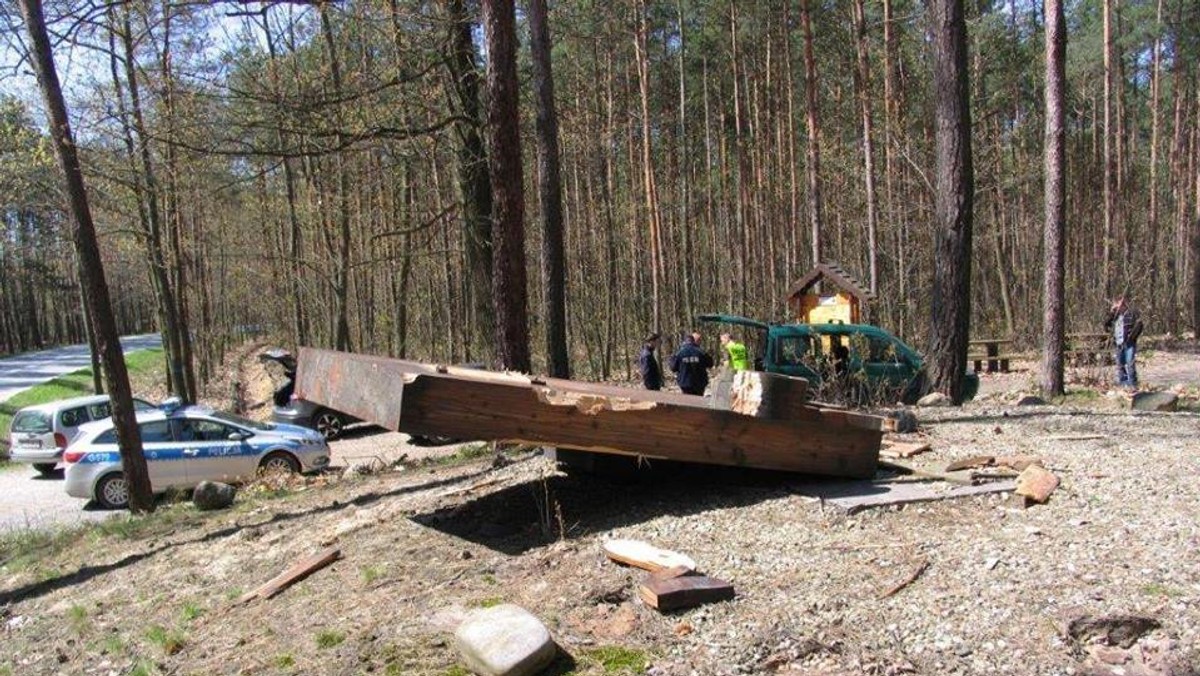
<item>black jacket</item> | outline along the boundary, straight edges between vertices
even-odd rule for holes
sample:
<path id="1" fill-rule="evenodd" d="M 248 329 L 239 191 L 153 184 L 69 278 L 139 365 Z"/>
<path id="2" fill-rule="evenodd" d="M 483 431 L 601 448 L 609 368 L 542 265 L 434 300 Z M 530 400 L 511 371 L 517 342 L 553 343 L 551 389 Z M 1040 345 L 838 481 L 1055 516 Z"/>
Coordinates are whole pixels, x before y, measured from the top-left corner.
<path id="1" fill-rule="evenodd" d="M 1119 318 L 1123 323 L 1124 344 L 1116 347 L 1136 347 L 1137 341 L 1144 329 L 1143 323 L 1137 310 L 1128 307 L 1122 314 L 1110 310 L 1103 326 L 1112 336 L 1115 323 Z"/>
<path id="2" fill-rule="evenodd" d="M 642 379 L 643 386 L 649 390 L 661 390 L 663 383 L 662 370 L 654 351 L 650 346 L 644 344 L 638 357 L 638 366 Z"/>
<path id="3" fill-rule="evenodd" d="M 714 364 L 712 357 L 706 353 L 695 343 L 689 341 L 684 343 L 680 348 L 671 358 L 669 364 L 671 370 L 677 374 L 677 381 L 681 389 L 687 392 L 702 392 L 708 382 L 708 376 L 707 369 L 712 368 Z"/>

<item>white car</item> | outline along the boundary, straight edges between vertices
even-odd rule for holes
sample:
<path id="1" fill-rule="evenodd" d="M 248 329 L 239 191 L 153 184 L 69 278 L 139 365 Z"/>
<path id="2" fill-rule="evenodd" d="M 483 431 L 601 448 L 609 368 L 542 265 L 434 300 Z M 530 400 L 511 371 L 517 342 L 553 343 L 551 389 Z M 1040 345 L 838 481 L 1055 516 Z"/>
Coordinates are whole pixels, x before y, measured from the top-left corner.
<path id="1" fill-rule="evenodd" d="M 157 494 L 172 488 L 190 488 L 205 480 L 235 483 L 253 479 L 260 470 L 310 471 L 327 467 L 330 461 L 328 444 L 319 432 L 291 425 L 260 423 L 201 406 L 186 407 L 138 413 L 137 417 L 152 489 Z M 68 447 L 62 459 L 66 466 L 66 492 L 73 497 L 94 500 L 103 507 L 113 509 L 128 507 L 129 494 L 112 419 L 106 422 L 84 425 L 76 441 Z"/>
<path id="2" fill-rule="evenodd" d="M 17 412 L 11 423 L 9 454 L 11 461 L 30 464 L 42 475 L 47 475 L 54 471 L 64 451 L 77 435 L 80 426 L 90 422 L 108 419 L 111 415 L 109 395 L 94 395 L 67 399 L 26 407 Z M 155 410 L 153 405 L 139 399 L 133 399 L 135 410 Z"/>

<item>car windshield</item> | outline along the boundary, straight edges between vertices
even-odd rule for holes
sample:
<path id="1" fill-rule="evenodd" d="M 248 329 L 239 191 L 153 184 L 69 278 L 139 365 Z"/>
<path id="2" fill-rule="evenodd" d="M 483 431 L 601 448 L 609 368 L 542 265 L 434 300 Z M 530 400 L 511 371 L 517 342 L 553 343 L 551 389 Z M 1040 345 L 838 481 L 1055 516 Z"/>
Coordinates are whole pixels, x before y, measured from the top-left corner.
<path id="1" fill-rule="evenodd" d="M 48 413 L 40 411 L 23 411 L 18 413 L 12 423 L 11 428 L 12 432 L 31 433 L 47 433 L 51 431 L 51 419 Z"/>
<path id="2" fill-rule="evenodd" d="M 211 417 L 226 422 L 260 431 L 267 431 L 275 429 L 273 425 L 259 422 L 220 411 L 211 413 Z"/>

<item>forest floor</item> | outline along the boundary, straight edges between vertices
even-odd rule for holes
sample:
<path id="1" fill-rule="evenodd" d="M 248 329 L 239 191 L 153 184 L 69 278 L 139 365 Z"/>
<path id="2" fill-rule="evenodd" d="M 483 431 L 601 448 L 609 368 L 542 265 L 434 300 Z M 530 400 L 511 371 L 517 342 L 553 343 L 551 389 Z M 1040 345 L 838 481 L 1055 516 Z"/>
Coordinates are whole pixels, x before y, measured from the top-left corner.
<path id="1" fill-rule="evenodd" d="M 1142 377 L 1146 384 L 1183 393 L 1180 413 L 1130 412 L 1122 396 L 1076 386 L 1061 405 L 1013 406 L 1013 399 L 1032 390 L 1032 371 L 985 377 L 980 400 L 958 409 L 917 409 L 921 430 L 902 439 L 930 441 L 934 449 L 914 461 L 931 468 L 977 454 L 1037 454 L 1063 482 L 1047 504 L 1025 508 L 1003 493 L 847 514 L 802 494 L 803 477 L 718 470 L 643 484 L 616 484 L 560 474 L 537 452 L 497 456 L 482 444 L 451 447 L 380 470 L 245 488 L 230 511 L 200 514 L 187 503 L 169 504 L 148 518 L 119 517 L 71 530 L 27 534 L 0 541 L 0 624 L 6 649 L 0 656 L 0 673 L 139 674 L 462 674 L 450 634 L 469 609 L 505 602 L 519 603 L 543 620 L 562 649 L 552 673 L 610 674 L 629 673 L 973 674 L 1196 673 L 1200 651 L 1200 481 L 1199 355 L 1161 351 L 1144 354 Z M 636 589 L 643 573 L 606 561 L 600 544 L 609 537 L 639 538 L 692 556 L 703 571 L 734 583 L 736 600 L 663 615 L 638 601 Z M 273 598 L 235 606 L 233 600 L 303 557 L 336 543 L 344 558 Z M 1122 650 L 1066 628 L 1071 618 L 1142 615 L 1160 624 Z M 1077 384 L 1103 380 L 1106 372 L 1076 372 Z M 889 597 L 884 593 L 919 572 L 912 582 Z"/>

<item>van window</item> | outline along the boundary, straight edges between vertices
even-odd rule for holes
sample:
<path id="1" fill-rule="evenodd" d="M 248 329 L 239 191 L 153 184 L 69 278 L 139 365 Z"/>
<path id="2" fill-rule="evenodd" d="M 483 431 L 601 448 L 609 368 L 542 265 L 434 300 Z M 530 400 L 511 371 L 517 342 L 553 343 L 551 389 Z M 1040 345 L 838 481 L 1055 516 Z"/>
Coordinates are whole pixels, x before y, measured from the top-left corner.
<path id="1" fill-rule="evenodd" d="M 169 442 L 173 441 L 170 425 L 168 421 L 163 420 L 144 423 L 140 425 L 141 436 L 144 443 Z"/>
<path id="2" fill-rule="evenodd" d="M 88 413 L 92 420 L 102 420 L 111 416 L 111 410 L 109 402 L 104 402 L 88 406 Z"/>
<path id="3" fill-rule="evenodd" d="M 97 437 L 94 442 L 96 444 L 113 444 L 117 443 L 115 429 L 109 429 Z"/>
<path id="4" fill-rule="evenodd" d="M 815 356 L 810 336 L 788 336 L 778 339 L 778 361 L 780 365 L 799 365 L 807 362 Z"/>
<path id="5" fill-rule="evenodd" d="M 43 434 L 51 431 L 51 419 L 48 413 L 40 411 L 20 411 L 16 416 L 11 425 L 12 432 Z"/>
<path id="6" fill-rule="evenodd" d="M 88 413 L 84 407 L 63 410 L 59 415 L 59 422 L 62 427 L 69 428 L 77 427 L 89 421 Z"/>

